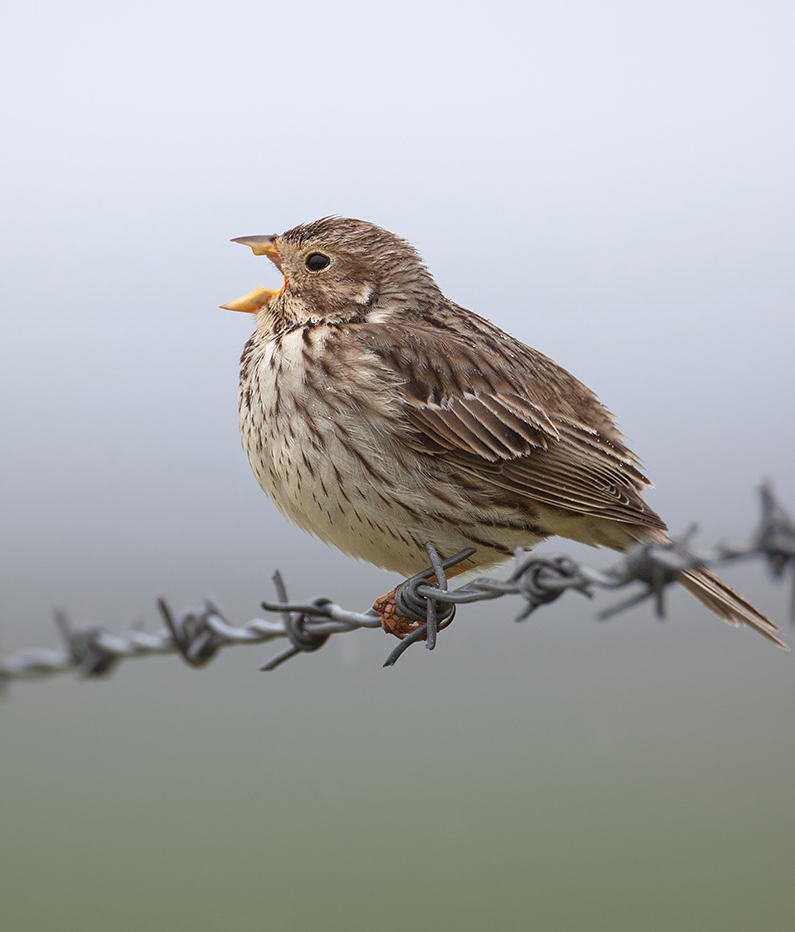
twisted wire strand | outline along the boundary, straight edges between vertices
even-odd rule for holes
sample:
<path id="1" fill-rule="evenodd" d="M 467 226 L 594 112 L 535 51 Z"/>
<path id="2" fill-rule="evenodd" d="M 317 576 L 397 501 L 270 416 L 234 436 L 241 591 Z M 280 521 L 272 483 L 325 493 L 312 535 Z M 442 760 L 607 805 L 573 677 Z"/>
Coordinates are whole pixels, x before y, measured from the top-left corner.
<path id="1" fill-rule="evenodd" d="M 792 574 L 790 620 L 795 623 L 795 523 L 777 499 L 768 482 L 760 488 L 762 518 L 747 544 L 719 544 L 706 553 L 689 549 L 695 526 L 668 544 L 640 544 L 626 551 L 615 564 L 600 570 L 565 555 L 537 555 L 518 549 L 513 570 L 506 580 L 480 576 L 454 590 L 448 590 L 446 571 L 475 553 L 471 548 L 442 561 L 431 541 L 425 544 L 431 566 L 397 586 L 395 601 L 400 614 L 419 623 L 419 627 L 400 641 L 383 666 L 392 666 L 412 644 L 425 639 L 427 649 L 434 649 L 440 624 L 450 619 L 457 605 L 492 600 L 508 595 L 520 596 L 525 602 L 516 619 L 520 621 L 571 589 L 591 598 L 596 589 L 618 590 L 640 583 L 641 592 L 599 613 L 596 618 L 607 619 L 651 598 L 659 618 L 665 615 L 665 591 L 685 572 L 696 567 L 761 557 L 773 578 L 780 578 L 789 570 Z M 210 600 L 199 609 L 187 609 L 176 616 L 164 598 L 156 601 L 165 625 L 153 634 L 134 627 L 118 635 L 94 625 L 73 625 L 62 611 L 54 617 L 65 645 L 59 649 L 28 649 L 0 657 L 0 689 L 13 679 L 39 679 L 71 671 L 87 679 L 109 675 L 123 659 L 177 653 L 191 666 L 202 667 L 222 648 L 237 644 L 259 644 L 283 637 L 289 640 L 291 646 L 260 669 L 272 670 L 296 655 L 321 649 L 331 636 L 364 628 L 381 628 L 381 617 L 373 608 L 363 612 L 349 611 L 324 596 L 307 603 L 291 603 L 280 573 L 273 576 L 278 602 L 262 601 L 264 610 L 281 615 L 280 619 L 253 619 L 243 626 L 234 626 Z"/>

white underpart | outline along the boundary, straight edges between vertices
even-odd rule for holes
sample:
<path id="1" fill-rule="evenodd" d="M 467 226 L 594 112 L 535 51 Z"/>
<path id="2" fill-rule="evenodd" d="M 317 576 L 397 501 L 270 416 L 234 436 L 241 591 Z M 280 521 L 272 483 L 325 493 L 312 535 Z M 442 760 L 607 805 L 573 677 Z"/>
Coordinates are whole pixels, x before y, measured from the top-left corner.
<path id="1" fill-rule="evenodd" d="M 283 338 L 274 367 L 270 366 L 275 344 L 262 338 L 252 362 L 251 405 L 241 404 L 241 435 L 257 480 L 282 513 L 304 529 L 354 557 L 409 575 L 428 563 L 421 544 L 430 539 L 447 556 L 471 544 L 479 546 L 481 560 L 485 554 L 482 541 L 493 541 L 503 546 L 533 546 L 540 538 L 521 531 L 509 534 L 490 526 L 490 513 L 484 509 L 476 528 L 479 545 L 470 540 L 460 518 L 473 510 L 464 500 L 449 502 L 457 494 L 448 479 L 439 480 L 437 461 L 427 456 L 426 469 L 418 469 L 416 456 L 405 464 L 405 453 L 390 440 L 389 420 L 397 395 L 373 367 L 358 364 L 336 391 L 330 383 L 309 391 L 302 333 L 299 329 Z M 388 481 L 379 482 L 350 448 L 361 451 L 375 470 Z M 448 504 L 434 503 L 433 488 L 438 483 L 444 490 Z M 366 417 L 357 403 L 363 392 L 371 399 Z M 306 410 L 315 426 L 314 433 L 306 428 Z M 341 424 L 348 437 L 344 443 L 336 424 Z M 506 556 L 493 553 L 490 562 L 502 561 Z M 315 352 L 323 352 L 319 331 Z M 313 366 L 314 385 L 318 378 L 317 366 Z"/>

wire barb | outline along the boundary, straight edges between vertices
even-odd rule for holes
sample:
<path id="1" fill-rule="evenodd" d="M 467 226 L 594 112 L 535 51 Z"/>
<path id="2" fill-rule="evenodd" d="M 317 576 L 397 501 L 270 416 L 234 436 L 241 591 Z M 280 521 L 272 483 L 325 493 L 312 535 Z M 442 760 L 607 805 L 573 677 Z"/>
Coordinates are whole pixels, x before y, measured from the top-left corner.
<path id="1" fill-rule="evenodd" d="M 776 498 L 770 482 L 766 480 L 759 489 L 762 505 L 762 519 L 752 539 L 752 547 L 764 557 L 773 578 L 781 578 L 789 567 L 795 570 L 795 523 Z M 789 617 L 795 623 L 795 572 L 793 572 Z"/>
<path id="2" fill-rule="evenodd" d="M 446 571 L 466 560 L 476 552 L 475 548 L 468 548 L 443 561 L 432 542 L 425 542 L 424 547 L 432 565 L 404 581 L 395 589 L 395 601 L 398 612 L 403 616 L 422 623 L 419 628 L 402 640 L 387 659 L 384 666 L 392 666 L 407 647 L 419 640 L 425 639 L 428 651 L 435 648 L 440 624 L 451 622 L 455 614 L 455 605 L 440 598 L 439 594 L 447 592 L 448 586 Z M 436 577 L 437 583 L 430 582 L 431 577 Z"/>
<path id="3" fill-rule="evenodd" d="M 737 545 L 719 544 L 708 553 L 695 553 L 689 545 L 696 527 L 689 528 L 680 538 L 664 544 L 639 544 L 625 552 L 615 564 L 601 570 L 582 564 L 567 555 L 536 555 L 517 549 L 513 571 L 505 580 L 482 576 L 450 591 L 446 572 L 476 553 L 471 547 L 443 561 L 431 541 L 424 544 L 430 566 L 398 585 L 394 597 L 398 613 L 421 624 L 412 633 L 402 639 L 383 665 L 392 667 L 410 646 L 425 639 L 428 650 L 435 648 L 439 630 L 452 619 L 457 605 L 516 595 L 524 601 L 516 621 L 527 619 L 533 612 L 571 590 L 590 598 L 597 588 L 615 590 L 640 584 L 640 592 L 596 615 L 603 621 L 652 598 L 658 618 L 665 617 L 665 591 L 684 574 L 696 568 L 761 557 L 775 579 L 791 571 L 794 583 L 789 616 L 795 623 L 795 523 L 777 499 L 769 482 L 760 487 L 762 517 L 748 543 Z M 135 627 L 116 635 L 96 625 L 74 625 L 62 611 L 54 616 L 65 646 L 59 650 L 25 650 L 0 657 L 0 689 L 14 679 L 36 679 L 72 670 L 85 679 L 109 675 L 122 659 L 177 652 L 190 667 L 206 666 L 223 646 L 262 643 L 278 638 L 288 638 L 290 647 L 260 668 L 271 671 L 298 654 L 318 651 L 332 635 L 367 628 L 381 628 L 381 616 L 372 609 L 362 613 L 347 610 L 323 596 L 306 603 L 291 603 L 280 572 L 273 576 L 278 602 L 262 602 L 263 609 L 281 615 L 281 619 L 253 619 L 240 628 L 232 625 L 209 599 L 200 609 L 187 609 L 177 616 L 162 597 L 156 603 L 165 626 L 152 634 Z"/>
<path id="4" fill-rule="evenodd" d="M 305 611 L 293 611 L 283 607 L 289 603 L 289 597 L 281 574 L 277 569 L 272 579 L 281 603 L 280 609 L 285 627 L 286 635 L 290 640 L 292 647 L 261 667 L 260 671 L 271 671 L 287 660 L 303 652 L 312 652 L 321 648 L 326 642 L 330 636 L 331 632 L 321 634 L 313 631 L 307 627 L 311 612 Z M 315 601 L 314 608 L 321 609 L 330 604 L 330 600 L 321 598 Z M 269 603 L 262 602 L 262 606 L 269 611 Z"/>

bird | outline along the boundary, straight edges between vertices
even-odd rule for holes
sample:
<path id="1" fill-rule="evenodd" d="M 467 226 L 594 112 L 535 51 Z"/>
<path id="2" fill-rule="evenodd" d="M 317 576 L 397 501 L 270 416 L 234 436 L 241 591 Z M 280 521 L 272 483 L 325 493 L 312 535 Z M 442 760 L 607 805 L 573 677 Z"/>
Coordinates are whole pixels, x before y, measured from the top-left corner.
<path id="1" fill-rule="evenodd" d="M 428 564 L 424 543 L 430 540 L 444 558 L 471 546 L 476 552 L 460 565 L 460 571 L 488 568 L 554 535 L 622 552 L 637 544 L 671 543 L 665 523 L 639 494 L 651 484 L 611 414 L 593 392 L 556 362 L 446 297 L 411 243 L 371 222 L 332 216 L 296 226 L 282 234 L 242 236 L 232 240 L 271 260 L 285 278 L 280 290 L 261 287 L 221 307 L 256 315 L 256 328 L 240 356 L 239 413 L 241 438 L 256 479 L 282 513 L 306 531 L 351 556 L 408 577 Z M 678 581 L 725 622 L 749 626 L 786 650 L 776 626 L 709 568 L 700 566 L 683 573 Z"/>

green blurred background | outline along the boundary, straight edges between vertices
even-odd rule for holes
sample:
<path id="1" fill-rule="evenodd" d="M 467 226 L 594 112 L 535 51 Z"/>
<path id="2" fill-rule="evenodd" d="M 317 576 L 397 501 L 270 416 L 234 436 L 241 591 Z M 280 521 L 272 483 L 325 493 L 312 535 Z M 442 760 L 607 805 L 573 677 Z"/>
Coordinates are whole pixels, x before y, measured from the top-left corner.
<path id="1" fill-rule="evenodd" d="M 601 394 L 659 486 L 648 498 L 676 532 L 698 519 L 701 545 L 749 532 L 757 519 L 756 485 L 770 474 L 783 500 L 795 507 L 793 250 L 795 18 L 791 4 L 578 2 L 465 4 L 314 3 L 272 8 L 236 3 L 17 5 L 3 30 L 3 338 L 0 342 L 2 649 L 56 645 L 52 608 L 118 631 L 139 618 L 154 629 L 157 593 L 181 608 L 211 594 L 237 623 L 256 616 L 278 565 L 296 599 L 322 594 L 363 610 L 396 579 L 329 550 L 283 521 L 254 483 L 236 432 L 237 360 L 252 321 L 216 306 L 279 278 L 268 263 L 227 242 L 232 236 L 274 232 L 330 213 L 366 217 L 418 245 L 445 292 L 558 360 Z M 517 626 L 509 599 L 462 611 L 433 654 L 415 647 L 390 671 L 380 667 L 393 642 L 377 631 L 349 633 L 269 674 L 257 672 L 275 647 L 230 648 L 199 673 L 168 657 L 125 662 L 108 680 L 14 683 L 0 709 L 0 886 L 3 928 L 18 930 L 407 930 L 785 930 L 793 928 L 795 660 L 748 630 L 732 631 L 681 592 L 672 594 L 669 620 L 660 624 L 645 607 L 601 625 L 592 605 L 573 593 Z M 785 621 L 789 594 L 750 564 L 726 575 L 776 621 Z M 550 545 L 604 566 L 611 556 L 555 541 Z"/>
<path id="2" fill-rule="evenodd" d="M 352 634 L 354 657 L 334 643 L 269 675 L 254 672 L 262 650 L 231 651 L 197 674 L 166 658 L 129 663 L 108 682 L 19 684 L 3 710 L 4 898 L 13 929 L 257 928 L 402 929 L 406 928 L 705 929 L 789 929 L 793 904 L 791 868 L 794 851 L 791 657 L 752 637 L 686 611 L 684 596 L 676 601 L 676 620 L 656 624 L 642 614 L 603 626 L 588 620 L 584 606 L 553 607 L 521 627 L 511 623 L 509 608 L 454 623 L 434 654 L 415 649 L 394 670 L 381 670 L 387 639 L 371 631 Z"/>

